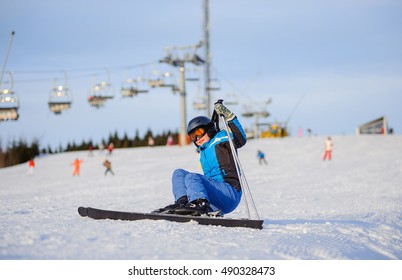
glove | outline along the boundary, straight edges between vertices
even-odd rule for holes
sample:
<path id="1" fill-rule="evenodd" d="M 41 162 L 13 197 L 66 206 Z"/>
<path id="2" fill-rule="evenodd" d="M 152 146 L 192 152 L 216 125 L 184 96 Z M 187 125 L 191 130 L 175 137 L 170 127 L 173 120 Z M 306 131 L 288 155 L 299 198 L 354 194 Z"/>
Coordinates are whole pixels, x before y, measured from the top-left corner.
<path id="1" fill-rule="evenodd" d="M 215 103 L 214 106 L 215 110 L 218 115 L 221 115 L 225 117 L 225 118 L 228 122 L 233 120 L 236 116 L 233 112 L 232 112 L 226 107 L 221 103 Z"/>

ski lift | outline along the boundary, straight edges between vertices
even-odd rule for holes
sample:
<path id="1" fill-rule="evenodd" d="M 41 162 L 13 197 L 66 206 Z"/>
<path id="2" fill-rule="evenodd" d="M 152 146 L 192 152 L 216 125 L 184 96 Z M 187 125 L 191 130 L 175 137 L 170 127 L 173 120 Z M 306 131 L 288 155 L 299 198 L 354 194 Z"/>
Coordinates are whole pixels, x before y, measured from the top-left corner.
<path id="1" fill-rule="evenodd" d="M 196 110 L 206 110 L 207 108 L 207 103 L 205 99 L 201 98 L 197 99 L 193 102 L 193 108 Z"/>
<path id="2" fill-rule="evenodd" d="M 67 110 L 71 108 L 72 100 L 72 96 L 67 85 L 67 76 L 66 72 L 64 73 L 65 81 L 64 85 L 58 85 L 57 87 L 55 81 L 53 87 L 50 92 L 48 104 L 50 110 L 56 115 L 61 114 L 62 111 Z"/>
<path id="3" fill-rule="evenodd" d="M 188 52 L 185 58 L 186 61 L 198 66 L 201 65 L 205 64 L 205 60 L 202 58 L 197 54 L 197 50 L 201 47 L 202 47 L 203 43 L 201 40 L 198 44 L 190 46 L 194 49 L 194 50 L 192 54 Z"/>
<path id="4" fill-rule="evenodd" d="M 197 68 L 191 69 L 186 69 L 187 74 L 185 80 L 187 81 L 194 82 L 198 82 L 200 79 L 200 70 L 201 70 L 198 66 Z"/>
<path id="5" fill-rule="evenodd" d="M 242 115 L 242 116 L 247 118 L 252 117 L 256 118 L 261 117 L 266 118 L 270 115 L 266 108 L 267 105 L 270 104 L 271 101 L 270 100 L 265 102 L 254 103 L 250 102 L 249 104 L 245 104 L 244 107 L 245 112 Z M 258 109 L 254 107 L 259 107 Z"/>
<path id="6" fill-rule="evenodd" d="M 132 97 L 140 93 L 146 93 L 150 91 L 147 89 L 140 89 L 139 84 L 142 80 L 142 78 L 138 78 L 136 79 L 126 79 L 122 87 L 121 88 L 121 93 L 123 97 Z"/>
<path id="7" fill-rule="evenodd" d="M 1 91 L 0 102 L 0 121 L 11 120 L 18 120 L 19 116 L 18 112 L 19 106 L 19 102 L 18 98 L 15 94 L 14 92 L 8 90 L 8 89 L 4 89 Z"/>
<path id="8" fill-rule="evenodd" d="M 68 92 L 68 88 L 65 87 L 60 85 L 60 86 L 53 87 L 50 94 L 48 105 L 49 105 L 49 109 L 55 114 L 61 114 L 62 111 L 70 109 L 72 103 L 70 95 Z"/>
<path id="9" fill-rule="evenodd" d="M 174 93 L 178 91 L 178 88 L 176 84 L 177 84 L 173 74 L 170 72 L 165 72 L 161 75 L 159 71 L 154 71 L 154 74 L 155 78 L 148 80 L 148 85 L 152 88 L 160 87 L 163 88 L 171 88 Z"/>
<path id="10" fill-rule="evenodd" d="M 233 105 L 238 105 L 238 97 L 236 93 L 230 93 L 226 95 L 225 103 L 226 105 L 230 105 L 235 106 Z"/>
<path id="11" fill-rule="evenodd" d="M 141 77 L 133 78 L 129 78 L 128 75 L 128 69 L 126 73 L 126 78 L 121 88 L 121 93 L 123 97 L 132 97 L 140 93 L 147 93 L 149 90 L 144 87 L 144 83 L 145 79 Z"/>
<path id="12" fill-rule="evenodd" d="M 177 87 L 176 85 L 176 81 L 173 74 L 169 72 L 165 72 L 163 75 L 163 81 L 162 85 L 159 86 L 162 87 L 168 87 L 172 88 L 172 89 Z"/>
<path id="13" fill-rule="evenodd" d="M 95 108 L 99 108 L 103 107 L 106 101 L 114 98 L 114 94 L 113 89 L 110 83 L 109 73 L 107 70 L 108 77 L 108 81 L 103 81 L 91 87 L 88 97 L 88 101 L 91 106 Z"/>
<path id="14" fill-rule="evenodd" d="M 102 83 L 96 84 L 91 88 L 90 93 L 88 97 L 88 101 L 92 107 L 99 108 L 103 107 L 105 103 L 108 99 L 113 99 L 113 94 L 110 94 L 113 92 L 109 83 L 105 82 L 100 82 Z"/>
<path id="15" fill-rule="evenodd" d="M 210 91 L 216 91 L 221 89 L 221 86 L 219 80 L 215 79 L 211 79 L 209 84 L 208 89 Z"/>
<path id="16" fill-rule="evenodd" d="M 153 77 L 148 80 L 148 86 L 152 88 L 160 87 L 163 86 L 164 82 L 159 71 L 158 70 L 154 70 L 153 69 L 152 74 Z"/>
<path id="17" fill-rule="evenodd" d="M 180 88 L 175 85 L 174 84 L 171 88 L 171 89 L 173 93 L 173 94 L 180 93 Z"/>
<path id="18" fill-rule="evenodd" d="M 91 106 L 98 109 L 99 108 L 104 107 L 104 105 L 107 100 L 107 98 L 101 96 L 97 96 L 92 95 L 88 96 L 88 101 Z"/>
<path id="19" fill-rule="evenodd" d="M 159 78 L 158 79 L 154 79 L 148 80 L 148 85 L 152 88 L 160 87 L 163 86 L 163 80 Z"/>
<path id="20" fill-rule="evenodd" d="M 19 101 L 18 97 L 14 91 L 13 90 L 13 76 L 11 72 L 7 72 L 9 73 L 10 80 L 10 84 L 9 88 L 1 88 L 0 95 L 0 121 L 13 120 L 18 120 L 19 116 L 18 112 L 19 106 Z"/>
<path id="21" fill-rule="evenodd" d="M 202 93 L 202 85 L 200 80 L 198 80 L 196 90 L 195 98 L 193 104 L 193 109 L 196 110 L 206 110 L 208 107 L 208 97 L 203 94 Z"/>
<path id="22" fill-rule="evenodd" d="M 207 101 L 207 97 L 205 96 L 200 95 L 200 91 L 198 90 L 193 103 L 193 108 L 196 110 L 206 110 L 207 108 L 208 103 Z"/>

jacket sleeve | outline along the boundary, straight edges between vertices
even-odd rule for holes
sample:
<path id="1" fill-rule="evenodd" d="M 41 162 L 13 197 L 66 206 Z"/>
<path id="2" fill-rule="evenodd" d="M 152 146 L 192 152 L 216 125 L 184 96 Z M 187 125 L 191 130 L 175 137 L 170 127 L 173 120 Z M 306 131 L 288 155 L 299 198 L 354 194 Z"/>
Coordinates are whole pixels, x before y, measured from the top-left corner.
<path id="1" fill-rule="evenodd" d="M 237 148 L 239 148 L 245 145 L 247 141 L 246 135 L 237 117 L 228 123 L 229 127 L 232 132 L 231 138 L 232 136 L 234 146 Z"/>

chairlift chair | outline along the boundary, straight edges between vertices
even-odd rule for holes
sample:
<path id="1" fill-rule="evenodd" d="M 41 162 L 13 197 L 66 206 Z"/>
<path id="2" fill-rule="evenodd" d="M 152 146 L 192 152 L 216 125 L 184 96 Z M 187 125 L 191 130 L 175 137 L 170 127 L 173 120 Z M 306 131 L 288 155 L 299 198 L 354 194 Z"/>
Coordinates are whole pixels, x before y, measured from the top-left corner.
<path id="1" fill-rule="evenodd" d="M 196 110 L 206 110 L 207 108 L 207 98 L 202 96 L 198 94 L 195 98 L 194 102 L 193 103 L 193 108 Z"/>
<path id="2" fill-rule="evenodd" d="M 252 112 L 245 112 L 241 115 L 244 117 L 248 118 L 254 116 L 254 113 Z"/>
<path id="3" fill-rule="evenodd" d="M 270 115 L 268 111 L 247 111 L 243 113 L 242 116 L 247 118 L 254 117 L 261 117 L 265 118 L 269 116 Z"/>
<path id="4" fill-rule="evenodd" d="M 236 94 L 237 93 L 230 93 L 226 95 L 225 103 L 226 105 L 230 105 L 233 106 L 238 105 L 238 98 Z"/>
<path id="5" fill-rule="evenodd" d="M 198 67 L 194 69 L 189 68 L 191 69 L 186 68 L 186 76 L 185 80 L 191 82 L 196 82 L 200 81 L 201 71 L 200 67 Z M 194 72 L 198 74 L 196 76 L 194 73 Z"/>
<path id="6" fill-rule="evenodd" d="M 163 83 L 159 86 L 161 87 L 172 88 L 176 87 L 176 83 L 177 84 L 173 74 L 169 72 L 165 72 L 163 75 Z"/>
<path id="7" fill-rule="evenodd" d="M 159 71 L 154 71 L 154 75 L 155 77 L 148 80 L 148 84 L 151 88 L 162 87 L 168 87 L 172 88 L 176 86 L 176 82 L 175 82 L 173 74 L 169 72 L 166 72 L 162 74 L 159 73 Z"/>
<path id="8" fill-rule="evenodd" d="M 207 104 L 204 102 L 199 102 L 195 101 L 193 104 L 193 108 L 196 110 L 206 110 L 207 108 Z"/>
<path id="9" fill-rule="evenodd" d="M 122 87 L 121 88 L 121 93 L 123 97 L 131 97 L 135 96 L 140 93 L 147 93 L 148 91 L 148 89 L 140 89 L 139 85 L 139 81 L 141 81 L 141 78 L 136 78 L 138 79 L 126 79 Z"/>
<path id="10" fill-rule="evenodd" d="M 0 122 L 3 121 L 11 120 L 15 121 L 19 119 L 19 117 L 18 110 L 15 108 L 6 108 L 0 107 Z"/>
<path id="11" fill-rule="evenodd" d="M 194 98 L 193 106 L 194 110 L 207 110 L 208 106 L 208 98 L 202 92 L 202 85 L 200 81 L 197 84 L 196 89 L 195 100 Z"/>
<path id="12" fill-rule="evenodd" d="M 50 93 L 48 104 L 50 110 L 57 115 L 62 113 L 60 112 L 67 110 L 71 108 L 72 101 L 72 97 L 67 87 L 63 86 L 59 86 L 53 87 L 53 88 Z"/>
<path id="13" fill-rule="evenodd" d="M 13 120 L 18 120 L 19 116 L 18 112 L 19 106 L 19 100 L 15 93 L 14 92 L 7 89 L 5 89 L 1 91 L 0 102 L 0 121 Z"/>
<path id="14" fill-rule="evenodd" d="M 221 86 L 219 80 L 215 79 L 211 79 L 208 88 L 209 91 L 217 91 L 221 89 Z"/>
<path id="15" fill-rule="evenodd" d="M 72 96 L 70 90 L 69 92 L 68 83 L 67 73 L 68 72 L 64 71 L 64 85 L 57 85 L 56 83 L 56 79 L 54 80 L 53 87 L 50 92 L 49 97 L 48 105 L 50 110 L 56 115 L 61 114 L 62 111 L 70 109 L 72 102 Z"/>
<path id="16" fill-rule="evenodd" d="M 157 70 L 153 70 L 152 72 L 152 76 L 149 80 L 148 78 L 148 86 L 152 88 L 161 87 L 164 83 L 164 82 L 161 76 L 159 71 Z"/>
<path id="17" fill-rule="evenodd" d="M 164 83 L 162 79 L 158 78 L 159 79 L 154 79 L 148 80 L 148 83 L 149 87 L 154 88 L 163 86 Z"/>
<path id="18" fill-rule="evenodd" d="M 103 107 L 107 99 L 103 97 L 99 96 L 90 96 L 92 95 L 88 96 L 88 101 L 91 106 L 98 109 L 99 108 Z"/>
<path id="19" fill-rule="evenodd" d="M 174 95 L 175 94 L 180 92 L 180 88 L 175 85 L 171 88 L 171 89 Z"/>
<path id="20" fill-rule="evenodd" d="M 102 82 L 94 85 L 90 90 L 88 97 L 88 101 L 91 106 L 96 108 L 100 108 L 103 107 L 106 101 L 114 98 L 114 95 L 113 90 L 110 83 L 104 81 Z"/>
<path id="21" fill-rule="evenodd" d="M 19 99 L 17 95 L 13 90 L 13 76 L 11 72 L 8 72 L 10 81 L 9 80 L 9 84 L 10 84 L 8 88 L 1 88 L 0 95 L 0 121 L 11 120 L 18 120 L 19 116 L 18 112 L 19 106 Z"/>

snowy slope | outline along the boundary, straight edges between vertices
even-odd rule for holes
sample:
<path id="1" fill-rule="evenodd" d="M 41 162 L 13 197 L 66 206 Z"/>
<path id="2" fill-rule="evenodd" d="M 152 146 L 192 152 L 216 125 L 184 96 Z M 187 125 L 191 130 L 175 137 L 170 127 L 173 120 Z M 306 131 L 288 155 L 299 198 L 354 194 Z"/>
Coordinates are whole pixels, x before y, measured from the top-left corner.
<path id="1" fill-rule="evenodd" d="M 194 147 L 160 147 L 115 150 L 111 159 L 116 176 L 104 176 L 102 162 L 107 155 L 96 151 L 91 158 L 87 152 L 67 153 L 36 159 L 37 165 L 34 176 L 26 176 L 27 164 L 0 170 L 0 259 L 222 259 L 402 259 L 402 136 L 390 136 L 335 136 L 332 162 L 322 162 L 324 137 L 251 140 L 238 152 L 260 216 L 264 221 L 264 230 L 217 227 L 175 223 L 164 221 L 142 221 L 132 222 L 103 220 L 99 221 L 80 217 L 77 213 L 78 206 L 89 206 L 108 209 L 135 211 L 149 211 L 172 202 L 170 178 L 175 167 L 200 172 Z M 70 164 L 76 157 L 84 160 L 80 177 L 72 177 L 72 168 Z M 256 156 L 257 149 L 261 149 L 267 153 L 268 166 L 259 165 Z M 229 217 L 247 217 L 243 202 Z"/>

